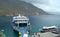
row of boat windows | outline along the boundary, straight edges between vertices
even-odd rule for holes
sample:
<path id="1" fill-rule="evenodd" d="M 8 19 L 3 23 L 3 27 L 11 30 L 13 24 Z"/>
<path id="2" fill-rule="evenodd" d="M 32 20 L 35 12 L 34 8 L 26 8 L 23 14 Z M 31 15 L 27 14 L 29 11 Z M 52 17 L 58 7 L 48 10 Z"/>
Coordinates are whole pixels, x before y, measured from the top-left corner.
<path id="1" fill-rule="evenodd" d="M 25 26 L 23 27 L 27 26 L 27 23 L 20 23 L 19 26 L 21 27 Z M 16 23 L 15 26 L 18 26 Z"/>
<path id="2" fill-rule="evenodd" d="M 28 19 L 26 18 L 22 18 L 18 17 L 20 18 L 13 18 L 16 19 Z"/>
<path id="3" fill-rule="evenodd" d="M 15 20 L 14 22 L 26 21 L 28 20 Z"/>

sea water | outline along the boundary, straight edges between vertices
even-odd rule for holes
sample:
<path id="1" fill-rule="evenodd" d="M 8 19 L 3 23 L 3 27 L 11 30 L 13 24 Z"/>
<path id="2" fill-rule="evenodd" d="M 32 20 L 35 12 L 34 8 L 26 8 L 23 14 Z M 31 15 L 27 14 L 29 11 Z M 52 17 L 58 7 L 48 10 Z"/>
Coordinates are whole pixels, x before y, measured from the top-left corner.
<path id="1" fill-rule="evenodd" d="M 60 16 L 58 15 L 27 15 L 27 16 L 30 20 L 29 21 L 31 25 L 30 30 L 30 34 L 32 34 L 38 32 L 42 29 L 43 26 L 56 26 L 60 27 Z M 12 21 L 12 17 L 14 16 L 0 16 L 0 30 L 3 29 L 5 31 L 3 32 L 6 36 L 7 37 L 18 37 L 16 35 L 18 34 L 15 34 L 12 28 L 12 24 L 13 26 Z"/>
<path id="2" fill-rule="evenodd" d="M 29 16 L 29 17 L 31 25 L 31 34 L 38 32 L 42 30 L 42 27 L 47 26 L 55 26 L 60 27 L 60 16 L 58 15 L 33 15 Z"/>

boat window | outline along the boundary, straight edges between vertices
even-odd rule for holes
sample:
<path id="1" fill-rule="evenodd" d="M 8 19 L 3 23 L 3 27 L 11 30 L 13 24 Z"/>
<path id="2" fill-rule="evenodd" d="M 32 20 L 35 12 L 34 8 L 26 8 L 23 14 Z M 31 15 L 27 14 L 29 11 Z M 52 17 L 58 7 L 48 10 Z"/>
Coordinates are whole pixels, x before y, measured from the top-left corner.
<path id="1" fill-rule="evenodd" d="M 19 26 L 24 27 L 28 26 L 27 25 L 27 23 L 20 23 Z"/>

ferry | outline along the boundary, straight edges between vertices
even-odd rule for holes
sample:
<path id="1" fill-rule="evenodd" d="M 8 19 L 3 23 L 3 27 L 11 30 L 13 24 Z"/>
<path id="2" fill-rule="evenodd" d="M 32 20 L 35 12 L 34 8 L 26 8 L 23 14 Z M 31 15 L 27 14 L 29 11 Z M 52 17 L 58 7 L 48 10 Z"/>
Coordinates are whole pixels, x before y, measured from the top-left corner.
<path id="1" fill-rule="evenodd" d="M 43 30 L 48 30 L 57 29 L 59 27 L 55 26 L 50 26 L 48 27 L 43 27 Z"/>
<path id="2" fill-rule="evenodd" d="M 25 17 L 27 16 L 22 16 L 19 14 L 18 16 L 14 16 L 13 19 L 14 26 L 13 27 L 14 30 L 18 31 L 19 37 L 29 37 L 29 26 L 30 28 L 29 18 Z"/>
<path id="3" fill-rule="evenodd" d="M 58 27 L 56 26 L 51 26 L 47 27 L 43 27 L 41 32 L 51 32 L 55 34 L 58 34 Z"/>

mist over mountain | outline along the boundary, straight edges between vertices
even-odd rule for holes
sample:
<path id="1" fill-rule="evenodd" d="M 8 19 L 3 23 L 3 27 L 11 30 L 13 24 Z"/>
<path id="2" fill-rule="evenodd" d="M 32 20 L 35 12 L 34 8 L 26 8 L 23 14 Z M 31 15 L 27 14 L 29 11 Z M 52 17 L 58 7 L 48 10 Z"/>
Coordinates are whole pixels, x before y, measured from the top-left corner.
<path id="1" fill-rule="evenodd" d="M 29 3 L 23 1 L 17 0 L 0 0 L 0 15 L 15 15 L 19 14 L 19 13 L 23 15 L 33 14 L 37 15 L 35 14 L 45 15 L 49 13 L 47 13 L 41 9 L 38 8 Z"/>

